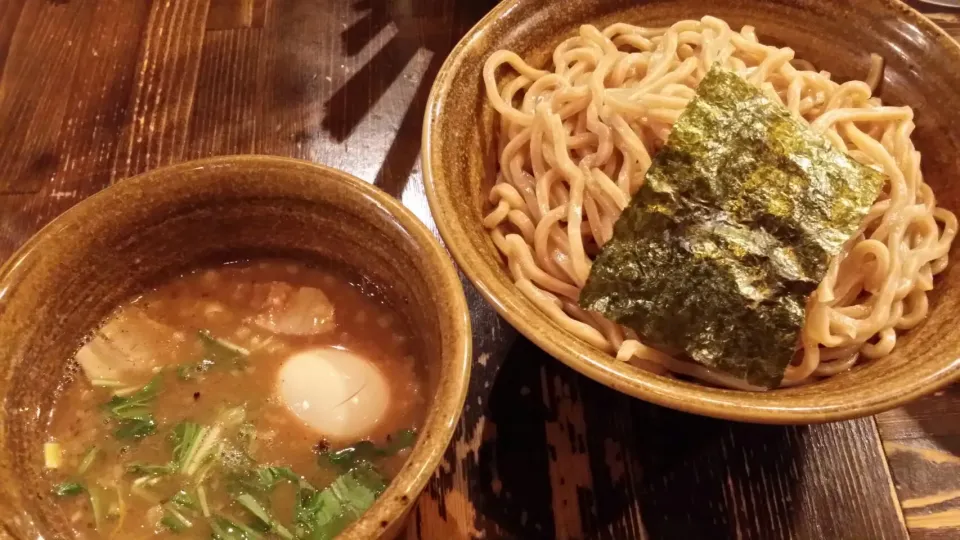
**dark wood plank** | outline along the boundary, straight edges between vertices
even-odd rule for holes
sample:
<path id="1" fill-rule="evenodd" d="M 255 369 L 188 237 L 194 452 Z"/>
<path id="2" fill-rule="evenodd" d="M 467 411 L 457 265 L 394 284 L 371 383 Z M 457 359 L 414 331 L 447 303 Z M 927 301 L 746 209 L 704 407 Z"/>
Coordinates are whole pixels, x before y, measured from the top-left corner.
<path id="1" fill-rule="evenodd" d="M 116 145 L 121 127 L 126 120 L 126 106 L 134 78 L 138 46 L 149 12 L 149 3 L 123 0 L 103 0 L 96 5 L 89 25 L 98 30 L 90 35 L 86 47 L 78 47 L 74 66 L 66 69 L 75 74 L 72 82 L 64 76 L 51 75 L 71 105 L 65 109 L 57 139 L 49 147 L 57 168 L 34 195 L 0 195 L 0 259 L 4 259 L 22 242 L 48 221 L 74 204 L 105 186 L 109 181 Z M 36 90 L 30 79 L 18 78 L 15 83 L 4 87 L 4 99 L 19 101 Z M 0 146 L 3 154 L 12 150 L 6 146 Z M 18 131 L 21 135 L 26 126 L 20 126 Z"/>
<path id="2" fill-rule="evenodd" d="M 112 180 L 118 180 L 163 165 L 185 160 L 185 149 L 199 67 L 209 0 L 171 0 L 153 2 L 148 25 L 144 31 L 133 92 L 129 98 L 128 115 L 116 156 Z"/>
<path id="3" fill-rule="evenodd" d="M 89 38 L 87 47 L 80 51 L 76 73 L 70 92 L 70 105 L 66 112 L 57 147 L 57 157 L 61 165 L 57 173 L 56 189 L 51 193 L 54 198 L 76 202 L 108 184 L 121 129 L 127 120 L 128 97 L 133 87 L 139 44 L 149 16 L 150 6 L 149 2 L 130 2 L 126 0 L 100 0 L 90 26 L 96 29 Z"/>
<path id="4" fill-rule="evenodd" d="M 365 160 L 364 153 L 355 148 L 349 155 L 336 147 L 320 129 L 324 99 L 349 77 L 353 63 L 339 54 L 339 33 L 351 12 L 346 2 L 325 2 L 321 0 L 272 0 L 269 4 L 262 39 L 258 70 L 258 95 L 262 105 L 264 120 L 258 127 L 257 139 L 261 153 L 310 159 L 317 155 L 317 160 L 356 174 L 357 167 L 347 167 L 346 160 Z M 323 17 L 315 16 L 322 11 Z"/>
<path id="5" fill-rule="evenodd" d="M 209 30 L 221 30 L 247 28 L 262 28 L 264 23 L 268 0 L 210 0 L 210 5 L 205 27 Z"/>
<path id="6" fill-rule="evenodd" d="M 208 31 L 205 37 L 189 134 L 189 157 L 197 158 L 219 155 L 256 153 L 257 123 L 260 117 L 259 104 L 256 100 L 258 62 L 261 32 L 258 28 L 221 31 Z"/>
<path id="7" fill-rule="evenodd" d="M 960 537 L 960 385 L 953 385 L 945 390 L 918 400 L 904 407 L 877 416 L 877 420 L 905 517 L 913 538 L 923 540 L 935 540 Z"/>
<path id="8" fill-rule="evenodd" d="M 28 0 L 20 12 L 18 21 L 10 39 L 9 50 L 0 82 L 0 148 L 5 149 L 0 155 L 0 193 L 34 193 L 54 177 L 60 164 L 56 152 L 56 146 L 68 104 L 69 93 L 62 88 L 72 80 L 79 56 L 87 47 L 87 38 L 91 30 L 90 20 L 97 6 L 92 2 L 53 3 L 40 0 Z"/>
<path id="9" fill-rule="evenodd" d="M 21 11 L 26 0 L 9 0 L 0 4 L 0 73 L 2 73 L 5 65 L 14 31 L 20 18 Z"/>
<path id="10" fill-rule="evenodd" d="M 557 456 L 556 468 L 586 486 L 577 490 L 577 506 L 572 513 L 580 516 L 582 534 L 575 529 L 569 537 L 637 537 L 644 529 L 651 538 L 907 538 L 874 424 L 870 419 L 816 426 L 786 427 L 740 424 L 687 415 L 628 398 L 578 375 L 554 362 L 544 365 L 545 404 L 550 411 L 572 410 L 557 437 L 548 438 L 553 447 L 568 446 L 567 452 L 587 454 L 590 483 L 582 470 L 565 466 L 572 461 Z M 576 422 L 578 415 L 583 417 L 583 426 Z M 555 515 L 565 509 L 554 507 Z"/>

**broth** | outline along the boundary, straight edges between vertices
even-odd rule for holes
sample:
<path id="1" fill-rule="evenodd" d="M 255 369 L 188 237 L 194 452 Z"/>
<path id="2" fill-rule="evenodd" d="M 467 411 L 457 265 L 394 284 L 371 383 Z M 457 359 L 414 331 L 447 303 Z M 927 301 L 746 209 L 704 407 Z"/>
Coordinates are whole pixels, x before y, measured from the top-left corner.
<path id="1" fill-rule="evenodd" d="M 180 276 L 123 305 L 106 320 L 76 356 L 82 368 L 65 383 L 51 414 L 47 445 L 56 467 L 47 469 L 55 501 L 79 538 L 201 537 L 244 538 L 326 538 L 344 528 L 364 510 L 401 467 L 426 412 L 421 387 L 424 378 L 417 365 L 418 343 L 406 322 L 373 284 L 338 271 L 285 260 L 262 260 L 201 270 Z M 325 388 L 311 384 L 310 370 L 338 375 Z M 314 413 L 332 398 L 331 412 Z M 296 353 L 307 370 L 292 366 Z M 328 299 L 333 317 L 323 307 Z"/>

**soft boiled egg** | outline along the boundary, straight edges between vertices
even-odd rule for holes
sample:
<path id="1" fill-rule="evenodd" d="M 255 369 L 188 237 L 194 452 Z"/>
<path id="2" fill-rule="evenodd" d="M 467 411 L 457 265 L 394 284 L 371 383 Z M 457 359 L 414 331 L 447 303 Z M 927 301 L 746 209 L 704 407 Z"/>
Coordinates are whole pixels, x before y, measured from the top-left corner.
<path id="1" fill-rule="evenodd" d="M 280 369 L 277 381 L 277 394 L 289 410 L 302 421 L 323 436 L 333 440 L 354 440 L 366 437 L 378 425 L 385 415 L 390 397 L 390 388 L 382 372 L 369 360 L 359 355 L 340 348 L 316 348 L 300 352 L 289 357 Z"/>

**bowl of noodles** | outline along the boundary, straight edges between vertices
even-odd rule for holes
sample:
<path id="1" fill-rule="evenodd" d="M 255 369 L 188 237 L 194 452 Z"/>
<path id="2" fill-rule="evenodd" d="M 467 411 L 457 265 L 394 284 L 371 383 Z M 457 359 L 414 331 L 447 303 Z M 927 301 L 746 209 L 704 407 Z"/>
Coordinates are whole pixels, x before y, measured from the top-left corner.
<path id="1" fill-rule="evenodd" d="M 584 0 L 568 3 L 509 0 L 498 5 L 464 37 L 444 64 L 430 94 L 423 132 L 423 171 L 430 205 L 441 235 L 467 277 L 506 320 L 553 357 L 611 388 L 663 406 L 726 419 L 766 423 L 810 423 L 846 419 L 878 413 L 940 388 L 960 378 L 960 340 L 955 335 L 960 288 L 955 239 L 960 199 L 960 95 L 960 46 L 939 28 L 900 1 L 880 0 L 742 2 Z"/>

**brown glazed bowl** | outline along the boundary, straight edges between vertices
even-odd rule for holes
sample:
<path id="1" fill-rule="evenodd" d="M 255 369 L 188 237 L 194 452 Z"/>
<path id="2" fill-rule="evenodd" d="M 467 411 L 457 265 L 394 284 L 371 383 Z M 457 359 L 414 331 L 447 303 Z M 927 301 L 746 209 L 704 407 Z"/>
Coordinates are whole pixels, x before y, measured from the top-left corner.
<path id="1" fill-rule="evenodd" d="M 161 279 L 205 262 L 262 254 L 320 259 L 342 264 L 381 285 L 422 338 L 432 403 L 417 443 L 403 469 L 372 508 L 345 532 L 341 538 L 395 537 L 404 518 L 439 463 L 461 413 L 470 372 L 471 335 L 468 311 L 459 278 L 448 256 L 427 228 L 390 196 L 342 172 L 297 160 L 260 156 L 209 158 L 156 170 L 112 186 L 62 214 L 31 239 L 0 269 L 0 506 L 0 538 L 5 530 L 15 538 L 66 538 L 68 529 L 65 519 L 45 502 L 51 486 L 42 478 L 44 432 L 50 410 L 72 356 L 84 336 L 121 302 Z"/>
<path id="2" fill-rule="evenodd" d="M 617 20 L 655 28 L 709 14 L 726 20 L 734 27 L 752 24 L 763 41 L 794 48 L 796 55 L 844 80 L 866 77 L 871 53 L 881 54 L 887 63 L 880 95 L 885 103 L 912 106 L 916 112 L 914 142 L 922 153 L 925 178 L 937 195 L 939 204 L 957 213 L 960 207 L 960 45 L 918 12 L 895 0 L 569 0 L 506 0 L 489 13 L 461 40 L 443 66 L 430 94 L 423 132 L 423 169 L 431 210 L 446 244 L 467 276 L 506 320 L 548 353 L 587 376 L 621 392 L 670 408 L 726 419 L 765 423 L 813 423 L 860 417 L 891 408 L 935 390 L 960 377 L 960 263 L 960 242 L 954 243 L 951 266 L 938 277 L 929 316 L 921 326 L 899 337 L 895 352 L 882 360 L 862 363 L 851 370 L 810 385 L 758 393 L 728 390 L 657 376 L 620 361 L 562 330 L 516 290 L 501 258 L 481 223 L 497 167 L 494 108 L 487 104 L 482 85 L 482 68 L 487 57 L 498 49 L 510 49 L 539 67 L 547 66 L 553 48 L 587 22 L 601 28 Z"/>

